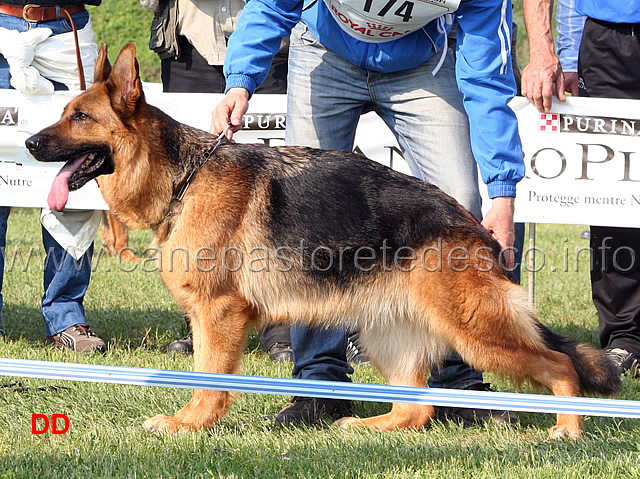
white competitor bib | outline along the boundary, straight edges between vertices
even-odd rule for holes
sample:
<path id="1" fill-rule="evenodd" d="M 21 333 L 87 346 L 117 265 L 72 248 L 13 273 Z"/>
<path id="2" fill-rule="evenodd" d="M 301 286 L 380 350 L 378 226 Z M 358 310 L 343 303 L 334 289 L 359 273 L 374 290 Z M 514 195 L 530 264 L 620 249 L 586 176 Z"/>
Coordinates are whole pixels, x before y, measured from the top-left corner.
<path id="1" fill-rule="evenodd" d="M 333 17 L 344 30 L 356 39 L 372 43 L 378 43 L 387 42 L 420 29 L 433 20 L 445 14 L 454 12 L 459 6 L 461 0 L 324 0 Z"/>

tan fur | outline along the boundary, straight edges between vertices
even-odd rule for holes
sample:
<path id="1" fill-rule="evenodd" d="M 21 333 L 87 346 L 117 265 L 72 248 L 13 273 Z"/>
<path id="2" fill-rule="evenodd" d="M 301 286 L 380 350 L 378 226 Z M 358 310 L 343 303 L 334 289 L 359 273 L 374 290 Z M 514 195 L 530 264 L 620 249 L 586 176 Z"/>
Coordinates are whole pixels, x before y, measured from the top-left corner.
<path id="1" fill-rule="evenodd" d="M 138 261 L 135 255 L 128 245 L 128 228 L 114 216 L 108 209 L 103 215 L 101 234 L 101 241 L 108 255 L 112 256 L 116 256 L 123 260 L 130 261 Z"/>
<path id="2" fill-rule="evenodd" d="M 475 239 L 453 234 L 441 244 L 426 242 L 416 251 L 427 260 L 410 262 L 405 269 L 355 278 L 349 284 L 320 286 L 298 267 L 285 272 L 287 261 L 277 258 L 266 221 L 269 190 L 267 182 L 258 181 L 250 187 L 245 173 L 230 165 L 207 163 L 193 180 L 181 205 L 172 210 L 170 204 L 174 193 L 176 170 L 169 160 L 160 135 L 166 121 L 144 103 L 133 46 L 125 46 L 111 72 L 103 47 L 96 68 L 96 82 L 88 91 L 71 101 L 59 123 L 47 129 L 70 143 L 97 136 L 110 145 L 115 172 L 98 178 L 99 186 L 114 215 L 130 228 L 153 228 L 161 253 L 162 279 L 191 320 L 194 336 L 194 370 L 234 374 L 240 361 L 247 329 L 256 323 L 291 320 L 307 324 L 359 326 L 365 351 L 390 384 L 425 387 L 429 362 L 440 360 L 449 350 L 456 349 L 471 366 L 518 378 L 526 377 L 549 388 L 555 394 L 577 396 L 580 391 L 577 375 L 568 356 L 548 349 L 540 336 L 532 312 L 521 289 L 509 282 L 502 270 L 482 257 L 471 258 L 463 272 L 464 261 L 439 265 L 428 253 L 431 248 L 441 247 L 445 257 L 461 246 L 473 249 Z M 173 417 L 157 416 L 144 422 L 147 429 L 172 431 L 208 427 L 225 414 L 231 400 L 229 393 L 195 390 L 191 401 Z M 377 430 L 416 429 L 428 424 L 434 413 L 432 406 L 394 404 L 391 413 L 368 419 L 342 418 L 337 424 L 346 427 L 366 426 Z M 579 417 L 560 415 L 551 435 L 578 437 L 583 429 Z M 221 250 L 235 247 L 246 260 L 233 271 L 224 271 Z M 79 108 L 97 119 L 83 131 L 75 129 L 69 115 Z M 292 174 L 310 160 L 290 156 L 286 147 L 277 150 L 285 159 L 284 169 Z M 220 147 L 220 155 L 232 154 L 233 144 Z"/>

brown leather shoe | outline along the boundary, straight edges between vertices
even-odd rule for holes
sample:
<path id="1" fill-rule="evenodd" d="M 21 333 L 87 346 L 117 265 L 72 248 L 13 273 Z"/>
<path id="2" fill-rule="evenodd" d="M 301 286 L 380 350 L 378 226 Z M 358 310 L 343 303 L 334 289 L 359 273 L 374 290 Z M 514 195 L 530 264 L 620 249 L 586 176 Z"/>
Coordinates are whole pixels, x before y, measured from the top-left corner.
<path id="1" fill-rule="evenodd" d="M 52 345 L 57 349 L 67 348 L 79 353 L 88 353 L 97 352 L 102 353 L 106 352 L 106 345 L 103 340 L 96 335 L 90 328 L 88 324 L 78 324 L 68 328 L 61 332 L 52 336 L 46 336 L 45 345 Z"/>

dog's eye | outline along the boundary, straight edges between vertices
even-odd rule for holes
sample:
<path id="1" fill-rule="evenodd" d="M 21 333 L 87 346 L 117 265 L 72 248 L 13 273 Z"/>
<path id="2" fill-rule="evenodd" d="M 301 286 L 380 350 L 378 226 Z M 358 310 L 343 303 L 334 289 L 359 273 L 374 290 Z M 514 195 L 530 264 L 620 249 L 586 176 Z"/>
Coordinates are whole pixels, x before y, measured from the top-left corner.
<path id="1" fill-rule="evenodd" d="M 73 116 L 73 120 L 76 121 L 85 121 L 91 119 L 91 117 L 85 113 L 78 111 L 80 112 L 76 112 Z"/>

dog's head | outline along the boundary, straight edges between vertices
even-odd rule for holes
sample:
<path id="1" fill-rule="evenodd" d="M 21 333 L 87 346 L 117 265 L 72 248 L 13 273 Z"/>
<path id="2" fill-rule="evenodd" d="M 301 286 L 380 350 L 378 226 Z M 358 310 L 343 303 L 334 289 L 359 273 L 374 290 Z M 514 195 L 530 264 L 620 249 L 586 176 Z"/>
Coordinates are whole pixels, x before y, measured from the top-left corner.
<path id="1" fill-rule="evenodd" d="M 29 151 L 38 161 L 49 162 L 65 162 L 64 166 L 57 175 L 48 198 L 49 206 L 53 209 L 62 210 L 67 200 L 69 191 L 78 189 L 91 180 L 99 176 L 113 173 L 117 167 L 113 159 L 123 154 L 132 155 L 131 146 L 126 139 L 136 110 L 144 101 L 138 63 L 135 57 L 135 46 L 131 43 L 124 47 L 118 56 L 112 69 L 108 59 L 106 45 L 102 44 L 95 66 L 94 83 L 89 89 L 73 99 L 65 108 L 59 121 L 27 139 L 25 143 Z"/>

